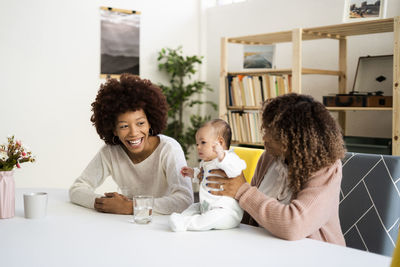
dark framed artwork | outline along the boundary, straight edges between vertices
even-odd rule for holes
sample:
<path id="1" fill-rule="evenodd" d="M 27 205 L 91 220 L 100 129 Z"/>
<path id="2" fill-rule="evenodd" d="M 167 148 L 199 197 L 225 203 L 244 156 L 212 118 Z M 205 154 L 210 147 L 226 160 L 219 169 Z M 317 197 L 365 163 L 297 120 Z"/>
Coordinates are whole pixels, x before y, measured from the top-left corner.
<path id="1" fill-rule="evenodd" d="M 112 8 L 108 7 L 100 7 L 101 25 L 101 77 L 118 76 L 123 73 L 131 73 L 139 76 L 140 38 L 140 12 L 136 11 Z"/>

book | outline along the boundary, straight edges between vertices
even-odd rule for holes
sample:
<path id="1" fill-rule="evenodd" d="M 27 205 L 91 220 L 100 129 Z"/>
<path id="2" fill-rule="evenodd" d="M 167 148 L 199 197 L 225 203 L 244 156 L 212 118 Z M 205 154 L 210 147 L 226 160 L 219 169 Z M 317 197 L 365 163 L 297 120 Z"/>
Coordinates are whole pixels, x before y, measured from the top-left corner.
<path id="1" fill-rule="evenodd" d="M 285 93 L 285 88 L 284 77 L 282 76 L 276 76 L 277 93 L 277 96 L 284 95 Z"/>
<path id="2" fill-rule="evenodd" d="M 243 88 L 245 96 L 245 102 L 244 106 L 251 106 L 251 94 L 250 90 L 252 90 L 249 85 L 249 81 L 248 83 L 249 78 L 248 76 L 244 76 L 242 79 Z"/>
<path id="3" fill-rule="evenodd" d="M 246 142 L 247 138 L 246 137 L 244 126 L 243 118 L 242 114 L 238 113 L 238 119 L 239 123 L 240 137 L 240 142 Z"/>
<path id="4" fill-rule="evenodd" d="M 291 80 L 292 76 L 290 73 L 288 76 L 287 74 L 288 88 L 288 93 L 291 93 L 292 91 L 292 81 Z"/>
<path id="5" fill-rule="evenodd" d="M 241 129 L 240 116 L 238 112 L 234 112 L 233 115 L 234 120 L 235 120 L 237 136 L 237 140 L 240 142 L 243 142 L 242 133 Z"/>
<path id="6" fill-rule="evenodd" d="M 247 86 L 249 93 L 249 99 L 248 106 L 256 106 L 255 97 L 255 90 L 253 82 L 253 77 L 251 76 L 247 76 L 246 83 L 247 81 Z"/>
<path id="7" fill-rule="evenodd" d="M 256 131 L 255 126 L 256 128 L 254 121 L 254 112 L 251 112 L 247 113 L 249 124 L 249 129 L 251 140 L 249 141 L 253 143 L 256 142 Z"/>
<path id="8" fill-rule="evenodd" d="M 234 101 L 233 101 L 235 106 L 240 106 L 242 105 L 242 101 L 241 92 L 239 84 L 239 78 L 235 76 L 232 80 L 232 88 Z"/>
<path id="9" fill-rule="evenodd" d="M 270 83 L 271 93 L 270 97 L 273 98 L 277 96 L 278 96 L 277 85 L 276 80 L 276 76 L 272 75 L 269 75 L 269 79 Z"/>
<path id="10" fill-rule="evenodd" d="M 241 106 L 245 106 L 247 102 L 246 103 L 245 89 L 244 91 L 243 81 L 243 77 L 245 76 L 241 75 L 237 75 L 238 79 L 239 89 L 240 87 L 241 102 Z"/>
<path id="11" fill-rule="evenodd" d="M 250 131 L 251 129 L 249 119 L 249 113 L 245 112 L 242 117 L 244 118 L 244 130 L 246 137 L 246 142 L 252 142 L 251 137 L 251 131 Z"/>
<path id="12" fill-rule="evenodd" d="M 262 92 L 262 87 L 261 83 L 260 76 L 253 76 L 254 93 L 255 106 L 261 106 L 263 101 Z"/>
<path id="13" fill-rule="evenodd" d="M 228 75 L 226 79 L 227 88 L 226 89 L 228 97 L 227 98 L 227 105 L 229 106 L 233 106 L 234 101 L 233 96 L 232 79 L 233 77 L 229 75 Z"/>
<path id="14" fill-rule="evenodd" d="M 232 111 L 228 111 L 229 117 L 228 115 L 229 121 L 229 123 L 231 127 L 232 135 L 232 141 L 237 141 L 238 139 L 236 131 L 236 124 L 234 118 L 234 112 Z"/>
<path id="15" fill-rule="evenodd" d="M 271 91 L 270 86 L 269 75 L 264 74 L 264 75 L 261 76 L 263 88 L 263 94 L 264 96 L 263 101 L 267 100 L 267 99 L 271 98 Z"/>

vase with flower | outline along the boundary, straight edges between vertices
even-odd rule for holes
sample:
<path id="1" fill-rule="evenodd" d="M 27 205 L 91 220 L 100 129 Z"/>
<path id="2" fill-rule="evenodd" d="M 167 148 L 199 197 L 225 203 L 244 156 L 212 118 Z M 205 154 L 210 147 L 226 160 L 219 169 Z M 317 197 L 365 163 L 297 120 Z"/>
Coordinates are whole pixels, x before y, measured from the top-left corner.
<path id="1" fill-rule="evenodd" d="M 27 162 L 34 162 L 35 160 L 32 154 L 27 148 L 23 146 L 20 140 L 15 140 L 15 136 L 11 136 L 6 139 L 8 140 L 7 144 L 0 145 L 0 219 L 9 218 L 13 217 L 15 213 L 15 184 L 14 180 L 13 173 L 14 168 L 21 168 L 21 164 Z"/>

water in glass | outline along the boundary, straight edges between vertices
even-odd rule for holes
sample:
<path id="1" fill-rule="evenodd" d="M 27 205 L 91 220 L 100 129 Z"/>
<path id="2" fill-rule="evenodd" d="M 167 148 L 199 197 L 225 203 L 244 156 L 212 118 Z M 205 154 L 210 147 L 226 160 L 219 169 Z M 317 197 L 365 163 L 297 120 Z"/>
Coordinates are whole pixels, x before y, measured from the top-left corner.
<path id="1" fill-rule="evenodd" d="M 134 219 L 136 223 L 142 224 L 146 224 L 152 221 L 152 207 L 140 206 L 142 207 L 134 207 Z"/>

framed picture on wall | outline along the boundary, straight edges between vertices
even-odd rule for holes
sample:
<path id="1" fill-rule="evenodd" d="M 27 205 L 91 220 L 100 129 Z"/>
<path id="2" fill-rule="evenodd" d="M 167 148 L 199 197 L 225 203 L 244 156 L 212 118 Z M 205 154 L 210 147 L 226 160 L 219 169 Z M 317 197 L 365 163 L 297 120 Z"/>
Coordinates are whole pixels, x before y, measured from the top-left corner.
<path id="1" fill-rule="evenodd" d="M 245 69 L 260 68 L 272 68 L 274 64 L 275 45 L 244 45 L 243 48 L 243 68 Z"/>
<path id="2" fill-rule="evenodd" d="M 119 9 L 107 7 L 100 7 L 101 27 L 101 71 L 100 76 L 101 78 L 112 77 L 118 78 L 121 73 L 129 73 L 139 75 L 140 35 L 140 12 L 136 11 Z"/>
<path id="3" fill-rule="evenodd" d="M 344 22 L 348 22 L 361 21 L 377 19 L 385 18 L 386 14 L 386 4 L 387 0 L 345 0 L 344 14 L 343 19 Z"/>

